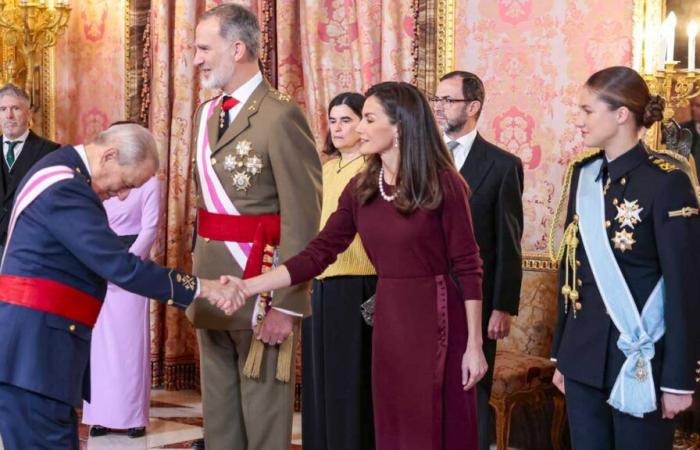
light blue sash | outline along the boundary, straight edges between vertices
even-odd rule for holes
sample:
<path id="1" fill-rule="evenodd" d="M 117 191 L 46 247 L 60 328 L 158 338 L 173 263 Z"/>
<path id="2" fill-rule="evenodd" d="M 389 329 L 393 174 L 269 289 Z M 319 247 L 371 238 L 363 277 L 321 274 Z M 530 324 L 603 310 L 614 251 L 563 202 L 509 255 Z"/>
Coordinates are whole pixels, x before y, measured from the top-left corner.
<path id="1" fill-rule="evenodd" d="M 583 167 L 580 174 L 576 200 L 580 234 L 599 292 L 613 322 L 621 335 L 616 345 L 625 355 L 626 359 L 613 387 L 608 403 L 619 411 L 638 417 L 657 409 L 655 387 L 650 363 L 655 353 L 654 344 L 665 334 L 664 311 L 664 301 L 665 293 L 663 277 L 661 277 L 647 300 L 640 316 L 632 295 L 614 256 L 605 226 L 605 209 L 602 180 L 596 181 L 603 160 L 597 160 Z"/>

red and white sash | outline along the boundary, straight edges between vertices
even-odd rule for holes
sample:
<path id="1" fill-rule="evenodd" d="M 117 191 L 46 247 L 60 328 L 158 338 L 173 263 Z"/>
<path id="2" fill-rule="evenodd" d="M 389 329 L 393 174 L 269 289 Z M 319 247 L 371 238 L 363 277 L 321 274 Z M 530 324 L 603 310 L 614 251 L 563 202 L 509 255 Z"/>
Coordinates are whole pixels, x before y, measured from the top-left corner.
<path id="1" fill-rule="evenodd" d="M 74 171 L 70 167 L 64 166 L 52 166 L 37 171 L 26 183 L 16 197 L 8 228 L 7 240 L 0 265 L 0 271 L 1 271 L 14 229 L 17 219 L 27 206 L 29 206 L 41 193 L 54 184 L 60 181 L 74 177 Z"/>
<path id="2" fill-rule="evenodd" d="M 201 114 L 198 132 L 198 145 L 196 158 L 202 196 L 207 211 L 214 213 L 240 216 L 241 215 L 227 194 L 211 163 L 211 148 L 209 140 L 207 124 L 213 115 L 217 105 L 221 101 L 221 97 L 209 101 L 207 114 Z M 224 241 L 228 250 L 241 269 L 245 269 L 252 247 L 251 243 Z"/>

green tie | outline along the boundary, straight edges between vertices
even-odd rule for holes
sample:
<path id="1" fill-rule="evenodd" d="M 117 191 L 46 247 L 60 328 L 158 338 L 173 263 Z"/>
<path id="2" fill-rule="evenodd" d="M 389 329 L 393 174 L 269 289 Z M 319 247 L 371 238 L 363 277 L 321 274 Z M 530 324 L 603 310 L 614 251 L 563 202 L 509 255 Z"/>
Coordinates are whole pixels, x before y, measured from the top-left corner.
<path id="1" fill-rule="evenodd" d="M 14 150 L 16 146 L 22 143 L 22 141 L 7 141 L 8 149 L 6 157 L 6 161 L 8 166 L 8 169 L 11 169 L 16 159 L 15 155 Z"/>

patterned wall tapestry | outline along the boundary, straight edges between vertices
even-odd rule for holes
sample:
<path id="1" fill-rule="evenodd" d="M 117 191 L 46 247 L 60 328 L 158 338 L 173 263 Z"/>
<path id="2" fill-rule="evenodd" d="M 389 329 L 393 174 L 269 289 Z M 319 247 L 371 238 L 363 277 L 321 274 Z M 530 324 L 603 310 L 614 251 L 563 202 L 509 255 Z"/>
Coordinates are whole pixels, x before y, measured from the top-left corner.
<path id="1" fill-rule="evenodd" d="M 561 188 L 563 170 L 574 154 L 582 150 L 581 136 L 573 125 L 578 89 L 592 72 L 611 65 L 629 65 L 631 61 L 632 13 L 633 3 L 627 0 L 497 0 L 491 1 L 457 0 L 455 37 L 456 67 L 474 72 L 484 80 L 486 91 L 485 109 L 479 123 L 479 130 L 488 139 L 522 158 L 525 169 L 525 231 L 522 249 L 527 252 L 543 252 L 546 248 L 546 235 Z"/>
<path id="2" fill-rule="evenodd" d="M 411 1 L 379 0 L 323 0 L 319 1 L 303 0 L 279 0 L 277 4 L 277 49 L 279 89 L 292 95 L 297 102 L 304 106 L 311 123 L 317 142 L 321 143 L 326 125 L 326 106 L 335 95 L 344 91 L 356 91 L 363 92 L 373 84 L 385 80 L 411 81 L 413 64 L 412 50 L 414 27 L 414 13 Z"/>
<path id="3" fill-rule="evenodd" d="M 72 3 L 72 11 L 66 32 L 58 40 L 56 51 L 56 141 L 63 143 L 81 143 L 93 137 L 110 123 L 124 118 L 125 110 L 125 39 L 126 0 L 87 0 Z"/>

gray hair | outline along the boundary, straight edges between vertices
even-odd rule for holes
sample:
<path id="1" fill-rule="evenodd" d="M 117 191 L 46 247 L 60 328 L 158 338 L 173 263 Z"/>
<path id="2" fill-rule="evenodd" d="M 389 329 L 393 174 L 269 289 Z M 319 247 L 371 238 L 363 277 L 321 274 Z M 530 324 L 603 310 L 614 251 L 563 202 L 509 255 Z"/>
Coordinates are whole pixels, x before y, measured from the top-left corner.
<path id="1" fill-rule="evenodd" d="M 253 12 L 243 6 L 231 3 L 232 4 L 222 4 L 207 11 L 201 16 L 200 21 L 208 19 L 212 17 L 218 17 L 220 24 L 220 28 L 219 35 L 230 42 L 241 41 L 245 44 L 250 60 L 257 60 L 260 49 L 260 31 L 257 17 Z"/>
<path id="2" fill-rule="evenodd" d="M 32 104 L 29 97 L 25 90 L 12 83 L 8 83 L 0 87 L 0 98 L 1 98 L 7 95 L 10 95 L 23 100 L 29 105 Z"/>
<path id="3" fill-rule="evenodd" d="M 117 148 L 119 152 L 118 161 L 121 166 L 127 165 L 132 166 L 149 160 L 153 162 L 155 166 L 155 170 L 158 170 L 159 164 L 159 158 L 155 139 L 151 132 L 143 126 L 133 123 L 120 123 L 109 127 L 96 136 L 92 143 L 103 146 L 111 146 Z"/>

